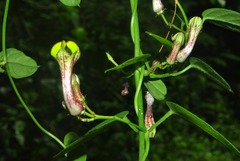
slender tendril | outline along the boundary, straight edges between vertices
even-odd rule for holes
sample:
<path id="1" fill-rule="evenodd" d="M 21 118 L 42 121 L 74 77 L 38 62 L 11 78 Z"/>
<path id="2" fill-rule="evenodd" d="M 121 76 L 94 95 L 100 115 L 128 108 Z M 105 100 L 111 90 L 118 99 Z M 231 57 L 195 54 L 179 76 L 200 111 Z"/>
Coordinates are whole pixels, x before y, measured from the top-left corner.
<path id="1" fill-rule="evenodd" d="M 33 121 L 37 126 L 39 129 L 52 138 L 57 142 L 64 148 L 65 148 L 65 145 L 54 135 L 41 126 L 41 125 L 34 116 L 27 105 L 26 104 L 22 98 L 11 76 L 9 72 L 8 65 L 6 65 L 6 71 L 11 84 L 19 100 L 29 115 Z M 6 32 L 7 18 L 9 6 L 10 0 L 6 0 L 5 8 L 4 13 L 2 29 L 2 41 L 3 55 L 4 61 L 8 62 L 7 61 L 6 44 Z"/>
<path id="2" fill-rule="evenodd" d="M 185 22 L 187 28 L 188 24 L 188 20 L 186 14 L 179 1 L 177 1 L 177 5 L 181 12 Z"/>
<path id="3" fill-rule="evenodd" d="M 4 10 L 4 14 L 2 28 L 2 44 L 3 58 L 3 62 L 7 62 L 6 46 L 6 31 L 7 19 L 9 6 L 10 0 L 6 0 L 5 8 Z"/>
<path id="4" fill-rule="evenodd" d="M 151 73 L 149 74 L 150 78 L 164 78 L 169 77 L 176 76 L 180 75 L 184 73 L 193 67 L 192 66 L 191 64 L 187 66 L 187 67 L 180 71 L 175 73 L 171 73 L 159 74 L 153 74 Z"/>

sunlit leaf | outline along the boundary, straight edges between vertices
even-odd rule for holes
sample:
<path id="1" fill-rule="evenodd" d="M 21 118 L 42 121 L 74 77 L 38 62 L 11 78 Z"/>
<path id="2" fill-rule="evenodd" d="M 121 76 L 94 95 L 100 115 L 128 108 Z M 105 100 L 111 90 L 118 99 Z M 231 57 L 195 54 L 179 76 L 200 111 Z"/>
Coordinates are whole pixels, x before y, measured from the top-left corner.
<path id="1" fill-rule="evenodd" d="M 148 90 L 154 98 L 160 101 L 164 99 L 166 94 L 167 94 L 167 89 L 165 85 L 162 80 L 156 80 L 152 81 L 148 81 L 147 83 L 144 83 L 144 84 Z"/>
<path id="2" fill-rule="evenodd" d="M 175 103 L 171 102 L 166 102 L 167 106 L 176 114 L 182 117 L 192 123 L 199 127 L 206 132 L 219 141 L 223 144 L 228 148 L 234 152 L 239 156 L 240 156 L 240 151 L 227 139 L 220 133 L 216 130 L 210 125 L 200 118 L 194 114 L 182 107 Z"/>
<path id="3" fill-rule="evenodd" d="M 170 50 L 172 47 L 172 42 L 163 37 L 160 36 L 152 33 L 150 32 L 146 32 L 147 34 L 155 39 L 161 43 L 161 44 L 166 45 L 166 48 L 167 46 Z"/>
<path id="4" fill-rule="evenodd" d="M 112 68 L 106 70 L 105 73 L 111 71 L 118 70 L 128 66 L 134 64 L 141 62 L 145 62 L 147 59 L 148 58 L 152 55 L 149 54 L 146 54 L 136 57 L 130 59 L 119 65 Z"/>
<path id="5" fill-rule="evenodd" d="M 191 66 L 196 69 L 206 74 L 206 75 L 217 83 L 224 88 L 231 92 L 232 92 L 232 90 L 230 86 L 216 71 L 211 67 L 207 64 L 201 60 L 197 58 L 191 57 L 190 60 Z"/>
<path id="6" fill-rule="evenodd" d="M 79 147 L 82 143 L 87 141 L 101 132 L 114 122 L 117 120 L 109 119 L 107 120 L 106 120 L 100 123 L 94 127 L 86 133 L 81 137 L 76 140 L 64 149 L 54 156 L 56 158 L 60 157 L 69 152 Z M 128 111 L 124 111 L 122 112 L 117 114 L 116 116 L 120 118 L 123 118 L 127 116 L 128 115 Z"/>
<path id="7" fill-rule="evenodd" d="M 60 0 L 64 5 L 69 6 L 73 6 L 71 7 L 76 6 L 80 6 L 80 4 L 81 0 Z"/>
<path id="8" fill-rule="evenodd" d="M 18 50 L 13 48 L 9 48 L 8 50 L 7 48 L 7 63 L 9 70 L 10 75 L 14 78 L 22 78 L 30 76 L 36 72 L 39 66 L 37 65 L 36 61 L 31 58 L 27 56 L 22 52 Z"/>
<path id="9" fill-rule="evenodd" d="M 235 11 L 222 8 L 211 8 L 206 10 L 202 13 L 203 19 L 203 21 L 208 21 L 214 24 L 234 31 L 240 32 L 240 13 Z"/>

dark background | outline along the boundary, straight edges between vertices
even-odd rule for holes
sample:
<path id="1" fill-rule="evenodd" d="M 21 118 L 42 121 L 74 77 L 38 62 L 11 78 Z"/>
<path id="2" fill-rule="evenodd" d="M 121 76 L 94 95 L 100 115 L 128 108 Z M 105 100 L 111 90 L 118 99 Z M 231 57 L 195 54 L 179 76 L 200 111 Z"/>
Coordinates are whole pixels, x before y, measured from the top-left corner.
<path id="1" fill-rule="evenodd" d="M 10 5 L 7 29 L 7 47 L 17 48 L 36 60 L 40 68 L 33 76 L 15 81 L 20 93 L 35 116 L 43 126 L 61 139 L 70 131 L 74 131 L 80 136 L 99 122 L 83 123 L 68 115 L 61 105 L 62 98 L 60 74 L 57 64 L 50 54 L 51 47 L 57 42 L 63 40 L 73 40 L 79 45 L 82 54 L 81 58 L 75 66 L 75 71 L 81 78 L 81 88 L 86 97 L 88 104 L 97 114 L 113 115 L 124 110 L 130 111 L 129 118 L 136 123 L 133 107 L 134 85 L 130 80 L 123 79 L 121 73 L 115 72 L 104 74 L 104 71 L 113 66 L 106 58 L 105 52 L 109 52 L 119 64 L 133 56 L 133 46 L 130 35 L 130 19 L 131 15 L 129 1 L 118 1 L 114 0 L 102 1 L 96 0 L 82 1 L 80 8 L 63 6 L 59 1 L 53 1 L 43 0 L 39 1 L 25 0 L 17 1 L 11 1 Z M 230 93 L 220 87 L 204 75 L 198 71 L 192 70 L 176 78 L 169 78 L 164 80 L 168 88 L 167 100 L 173 101 L 188 109 L 212 125 L 231 141 L 236 147 L 240 148 L 240 128 L 239 119 L 240 111 L 239 107 L 240 89 L 239 78 L 240 74 L 239 33 L 220 28 L 206 22 L 191 55 L 200 58 L 213 67 L 230 85 L 235 93 Z M 18 100 L 5 73 L 0 75 L 0 161 L 15 160 L 28 160 L 35 161 L 50 160 L 52 156 L 62 150 L 58 144 L 39 130 L 30 118 Z M 181 161 L 235 161 L 240 160 L 223 145 L 190 123 L 174 115 L 158 128 L 155 138 L 151 140 L 151 147 L 148 160 Z M 109 160 L 130 161 L 137 160 L 138 154 L 138 144 L 136 134 L 125 125 L 120 123 L 115 123 L 114 125 L 79 148 L 79 152 L 85 151 L 88 155 L 89 160 Z M 144 53 L 151 53 L 156 58 L 160 44 L 145 33 L 147 31 L 164 36 L 168 29 L 160 18 L 155 15 L 152 10 L 152 5 L 150 1 L 139 1 L 139 17 L 142 49 Z M 184 0 L 181 3 L 188 17 L 200 16 L 205 9 L 213 7 L 221 7 L 217 0 L 192 1 Z M 153 108 L 156 121 L 169 109 L 162 103 L 155 103 Z M 240 11 L 240 2 L 227 0 L 224 8 Z M 130 94 L 124 97 L 120 95 L 122 84 L 125 80 L 130 82 Z M 164 2 L 166 17 L 170 19 L 173 11 L 173 1 Z M 0 1 L 0 15 L 2 20 L 5 1 Z"/>

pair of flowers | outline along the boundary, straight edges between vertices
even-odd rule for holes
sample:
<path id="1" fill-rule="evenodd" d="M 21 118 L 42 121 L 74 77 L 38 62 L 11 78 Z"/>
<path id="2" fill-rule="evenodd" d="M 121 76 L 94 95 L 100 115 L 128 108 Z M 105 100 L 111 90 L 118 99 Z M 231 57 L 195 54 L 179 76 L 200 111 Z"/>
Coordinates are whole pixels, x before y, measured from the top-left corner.
<path id="1" fill-rule="evenodd" d="M 186 59 L 190 54 L 195 44 L 197 38 L 202 28 L 202 26 L 203 22 L 201 18 L 196 16 L 190 19 L 187 32 L 188 36 L 188 40 L 184 48 L 180 50 L 181 47 L 184 43 L 184 34 L 181 32 L 176 33 L 172 38 L 173 43 L 172 46 L 172 50 L 171 52 L 167 58 L 167 60 L 166 60 L 168 64 L 173 64 L 177 62 L 184 62 Z"/>
<path id="2" fill-rule="evenodd" d="M 188 41 L 183 49 L 180 50 L 181 47 L 184 43 L 184 34 L 181 32 L 176 33 L 172 38 L 173 43 L 172 46 L 172 51 L 167 58 L 167 60 L 166 60 L 168 64 L 173 64 L 177 62 L 182 62 L 186 60 L 186 59 L 190 54 L 193 48 L 199 33 L 201 31 L 203 22 L 201 18 L 199 17 L 194 17 L 190 19 L 187 31 L 188 37 Z M 152 3 L 153 7 L 153 11 L 158 15 L 162 14 L 164 11 L 164 6 L 161 0 L 153 0 Z"/>
<path id="3" fill-rule="evenodd" d="M 181 32 L 176 33 L 172 38 L 173 43 L 172 46 L 172 50 L 168 57 L 167 58 L 167 64 L 169 64 L 171 65 L 177 62 L 184 62 L 186 59 L 190 54 L 193 48 L 199 33 L 201 31 L 202 27 L 202 19 L 199 17 L 192 17 L 194 18 L 190 19 L 188 27 L 188 41 L 183 49 L 180 50 L 181 47 L 184 43 L 184 34 Z M 145 96 L 145 97 L 147 104 L 147 108 L 145 116 L 145 125 L 148 130 L 152 125 L 154 125 L 155 124 L 153 116 L 152 107 L 154 100 L 154 99 L 150 93 L 148 91 Z M 154 137 L 156 130 L 155 132 L 155 128 L 153 131 L 149 133 L 149 137 Z"/>

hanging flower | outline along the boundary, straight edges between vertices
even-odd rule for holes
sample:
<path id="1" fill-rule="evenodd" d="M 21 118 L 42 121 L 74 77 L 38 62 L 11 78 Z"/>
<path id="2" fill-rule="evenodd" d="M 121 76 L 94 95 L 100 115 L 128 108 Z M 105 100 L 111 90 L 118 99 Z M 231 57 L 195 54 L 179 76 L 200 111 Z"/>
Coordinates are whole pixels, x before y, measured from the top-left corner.
<path id="1" fill-rule="evenodd" d="M 180 62 L 184 62 L 186 59 L 190 54 L 194 46 L 199 33 L 201 31 L 203 22 L 201 18 L 199 17 L 194 17 L 192 18 L 191 18 L 189 22 L 188 29 L 189 36 L 188 41 L 185 47 L 181 50 L 179 52 L 177 56 L 177 61 Z"/>
<path id="2" fill-rule="evenodd" d="M 147 129 L 147 130 L 151 128 L 155 123 L 152 110 L 152 106 L 154 102 L 154 99 L 152 95 L 148 92 L 146 92 L 145 99 L 147 103 L 147 108 L 145 116 L 145 125 Z M 155 136 L 156 130 L 155 128 L 154 130 L 153 130 L 149 133 L 149 137 L 152 138 Z"/>
<path id="3" fill-rule="evenodd" d="M 81 92 L 79 87 L 80 83 L 78 78 L 77 75 L 72 73 L 73 67 L 74 65 L 80 57 L 80 52 L 79 48 L 74 42 L 70 41 L 67 42 L 63 41 L 57 43 L 53 46 L 51 50 L 51 54 L 57 61 L 59 65 L 61 74 L 64 100 L 63 105 L 66 110 L 67 108 L 71 115 L 76 116 L 80 115 L 84 113 L 84 107 L 82 102 L 84 99 L 84 97 Z"/>

